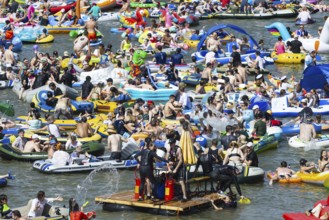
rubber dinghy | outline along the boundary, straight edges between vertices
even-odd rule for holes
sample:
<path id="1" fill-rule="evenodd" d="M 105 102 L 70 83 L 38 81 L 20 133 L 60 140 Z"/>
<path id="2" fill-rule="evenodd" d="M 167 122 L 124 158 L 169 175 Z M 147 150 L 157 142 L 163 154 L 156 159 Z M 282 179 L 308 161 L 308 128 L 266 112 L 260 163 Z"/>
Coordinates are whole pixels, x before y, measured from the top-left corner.
<path id="1" fill-rule="evenodd" d="M 298 135 L 291 137 L 288 142 L 289 146 L 296 148 L 320 148 L 324 147 L 329 146 L 329 136 L 325 135 L 320 135 L 315 139 L 312 141 L 303 141 L 299 139 L 299 135 Z"/>
<path id="2" fill-rule="evenodd" d="M 319 38 L 303 39 L 305 38 L 299 37 L 298 40 L 303 44 L 303 48 L 308 51 L 310 52 L 314 50 L 318 52 L 319 53 L 329 53 L 329 19 L 327 19 L 324 24 Z M 272 35 L 277 36 L 282 36 L 282 37 L 286 44 L 287 44 L 288 41 L 292 41 L 293 39 L 289 33 L 285 25 L 279 22 L 275 22 L 270 25 L 265 27 Z"/>

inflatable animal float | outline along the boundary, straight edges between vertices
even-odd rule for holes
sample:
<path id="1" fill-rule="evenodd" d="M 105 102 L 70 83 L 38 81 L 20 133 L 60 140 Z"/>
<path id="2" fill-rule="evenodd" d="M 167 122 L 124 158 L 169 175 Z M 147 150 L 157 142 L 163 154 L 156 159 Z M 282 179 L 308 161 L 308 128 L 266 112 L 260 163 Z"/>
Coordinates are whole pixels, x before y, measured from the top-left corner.
<path id="1" fill-rule="evenodd" d="M 149 13 L 147 10 L 139 9 L 137 9 L 135 14 L 134 14 L 130 17 L 124 16 L 126 15 L 118 14 L 118 19 L 122 26 L 126 28 L 136 28 L 136 25 L 144 27 L 146 26 L 146 23 L 145 18 L 148 17 Z"/>
<path id="2" fill-rule="evenodd" d="M 317 53 L 329 53 L 329 19 L 327 19 L 324 24 L 319 38 L 314 38 L 306 39 L 299 37 L 298 39 L 303 45 L 304 49 L 310 52 L 313 51 L 317 51 Z M 289 33 L 285 25 L 279 22 L 276 22 L 264 27 L 274 36 L 282 36 L 283 40 L 286 42 L 292 41 L 293 39 L 291 35 Z"/>

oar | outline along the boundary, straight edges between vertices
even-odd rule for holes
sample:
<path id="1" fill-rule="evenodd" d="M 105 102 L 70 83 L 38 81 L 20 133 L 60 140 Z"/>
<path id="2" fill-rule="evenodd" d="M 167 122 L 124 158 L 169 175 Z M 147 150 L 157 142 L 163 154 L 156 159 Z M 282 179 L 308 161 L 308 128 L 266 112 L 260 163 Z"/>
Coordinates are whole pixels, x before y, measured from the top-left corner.
<path id="1" fill-rule="evenodd" d="M 241 204 L 250 204 L 251 202 L 251 200 L 249 198 L 242 196 L 238 202 Z"/>

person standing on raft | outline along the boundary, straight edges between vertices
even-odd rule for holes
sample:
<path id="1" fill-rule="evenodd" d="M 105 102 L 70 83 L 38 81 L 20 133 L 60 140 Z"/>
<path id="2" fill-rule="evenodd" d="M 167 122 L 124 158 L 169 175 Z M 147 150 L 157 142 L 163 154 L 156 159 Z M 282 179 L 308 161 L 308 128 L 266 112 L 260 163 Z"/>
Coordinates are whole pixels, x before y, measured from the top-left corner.
<path id="1" fill-rule="evenodd" d="M 85 28 L 87 32 L 87 36 L 89 40 L 89 41 L 93 41 L 97 40 L 97 24 L 94 17 L 92 16 L 89 18 L 91 19 L 86 22 Z"/>

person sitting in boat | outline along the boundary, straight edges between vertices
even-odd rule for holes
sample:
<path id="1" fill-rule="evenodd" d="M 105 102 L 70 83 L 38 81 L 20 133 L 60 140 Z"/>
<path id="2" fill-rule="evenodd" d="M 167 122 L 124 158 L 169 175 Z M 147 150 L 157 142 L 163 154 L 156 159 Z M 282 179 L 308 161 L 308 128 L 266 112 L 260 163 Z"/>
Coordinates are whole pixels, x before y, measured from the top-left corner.
<path id="1" fill-rule="evenodd" d="M 307 118 L 311 118 L 313 115 L 313 110 L 309 107 L 308 106 L 308 100 L 305 98 L 301 100 L 301 102 L 303 109 L 298 113 L 298 117 L 293 120 L 295 122 L 299 121 L 300 119 L 300 123 L 301 123 L 305 122 Z"/>
<path id="2" fill-rule="evenodd" d="M 255 15 L 256 14 L 259 14 L 264 13 L 266 9 L 265 8 L 263 2 L 259 2 L 257 6 L 255 7 L 253 11 Z"/>
<path id="3" fill-rule="evenodd" d="M 101 8 L 94 2 L 93 1 L 92 6 L 87 14 L 87 15 L 91 15 L 91 17 L 92 17 L 96 20 L 98 20 L 99 16 L 100 18 L 102 13 L 101 10 Z"/>
<path id="4" fill-rule="evenodd" d="M 47 151 L 48 157 L 48 159 L 52 159 L 53 157 L 54 152 L 57 150 L 57 146 L 61 143 L 58 143 L 56 137 L 53 135 L 49 135 L 49 140 L 45 142 L 44 141 L 44 146 L 43 151 Z"/>
<path id="5" fill-rule="evenodd" d="M 28 141 L 27 138 L 24 137 L 25 131 L 23 129 L 19 129 L 18 132 L 18 136 L 15 140 L 11 145 L 14 149 L 19 149 L 17 150 L 23 151 L 24 149 L 24 147 Z"/>
<path id="6" fill-rule="evenodd" d="M 298 36 L 296 36 L 298 35 L 294 36 L 294 40 L 287 42 L 287 45 L 289 49 L 292 53 L 302 53 L 300 52 L 305 50 L 304 49 L 301 42 L 298 40 Z"/>
<path id="7" fill-rule="evenodd" d="M 132 48 L 133 48 L 132 42 L 130 40 L 129 35 L 126 35 L 123 41 L 122 41 L 120 46 L 120 50 L 125 53 L 129 53 L 127 52 Z"/>
<path id="8" fill-rule="evenodd" d="M 53 135 L 57 138 L 60 138 L 61 136 L 60 130 L 61 131 L 65 131 L 65 129 L 56 125 L 55 123 L 55 119 L 54 116 L 50 116 L 46 117 L 46 119 L 48 123 L 49 124 L 37 130 L 38 131 L 48 131 L 49 133 L 49 134 Z"/>
<path id="9" fill-rule="evenodd" d="M 328 205 L 323 205 L 321 202 L 316 205 L 316 206 L 309 210 L 305 212 L 305 215 L 311 218 L 314 217 L 317 219 L 324 220 L 328 220 L 329 214 L 328 212 L 326 212 L 321 216 L 322 209 L 326 208 L 327 206 Z"/>
<path id="10" fill-rule="evenodd" d="M 234 166 L 241 166 L 245 159 L 243 153 L 239 147 L 238 143 L 236 141 L 232 141 L 229 145 L 229 148 L 227 149 L 223 163 L 224 165 L 227 164 Z"/>
<path id="11" fill-rule="evenodd" d="M 170 34 L 170 33 L 169 29 L 166 29 L 165 31 L 165 35 L 162 37 L 161 42 L 162 43 L 164 48 L 169 48 L 171 43 L 173 40 L 173 38 Z"/>
<path id="12" fill-rule="evenodd" d="M 48 37 L 47 29 L 45 27 L 42 31 L 42 32 L 37 38 L 37 40 L 41 40 L 47 37 Z"/>
<path id="13" fill-rule="evenodd" d="M 218 146 L 218 140 L 214 139 L 213 139 L 211 143 L 211 147 L 210 148 L 206 148 L 203 154 L 208 154 L 210 156 L 212 165 L 222 165 L 223 163 L 222 152 L 222 148 L 219 149 Z"/>
<path id="14" fill-rule="evenodd" d="M 63 201 L 63 198 L 58 196 L 59 197 L 53 198 L 46 198 L 45 193 L 44 191 L 39 191 L 37 194 L 37 198 L 33 199 L 32 202 L 31 207 L 29 211 L 28 216 L 29 218 L 33 218 L 41 216 L 45 213 L 43 213 L 45 208 L 48 206 L 51 206 L 47 203 L 51 203 L 55 201 Z"/>
<path id="15" fill-rule="evenodd" d="M 87 119 L 86 117 L 82 117 L 80 121 L 77 123 L 77 127 L 75 131 L 77 135 L 81 138 L 91 137 L 94 133 L 94 132 L 91 127 L 89 123 L 88 124 Z"/>
<path id="16" fill-rule="evenodd" d="M 171 56 L 171 62 L 175 65 L 180 65 L 185 63 L 184 58 L 184 57 L 181 53 L 181 48 L 177 48 L 176 51 L 176 53 Z"/>
<path id="17" fill-rule="evenodd" d="M 171 61 L 170 64 L 170 65 L 166 72 L 167 78 L 167 79 L 169 82 L 170 83 L 174 83 L 172 84 L 178 85 L 178 84 L 181 80 L 178 76 L 178 71 L 175 67 L 175 63 L 174 65 Z"/>
<path id="18" fill-rule="evenodd" d="M 40 129 L 42 125 L 42 121 L 40 119 L 41 115 L 39 114 L 41 113 L 35 112 L 32 114 L 32 118 L 31 119 L 27 121 L 28 126 L 29 124 L 29 129 L 32 130 L 36 130 Z"/>
<path id="19" fill-rule="evenodd" d="M 214 32 L 209 38 L 207 41 L 207 49 L 208 51 L 219 52 L 223 53 L 223 51 L 221 47 L 221 43 L 219 38 L 217 34 L 217 32 Z"/>
<path id="20" fill-rule="evenodd" d="M 166 64 L 167 53 L 166 55 L 166 53 L 162 51 L 162 46 L 160 45 L 157 47 L 158 51 L 159 52 L 155 53 L 153 60 L 153 62 L 156 62 L 156 64 Z"/>
<path id="21" fill-rule="evenodd" d="M 258 167 L 258 157 L 256 153 L 253 148 L 253 146 L 254 146 L 252 142 L 248 142 L 246 145 L 246 153 L 244 158 L 245 158 L 243 165 L 249 166 Z"/>
<path id="22" fill-rule="evenodd" d="M 58 101 L 55 107 L 55 111 L 54 115 L 55 119 L 60 119 L 58 118 L 62 115 L 68 119 L 70 119 L 72 118 L 71 107 L 70 99 L 64 95 L 60 97 L 59 96 Z"/>
<path id="23" fill-rule="evenodd" d="M 192 104 L 190 98 L 185 91 L 186 85 L 185 83 L 179 83 L 178 88 L 178 90 L 176 94 L 176 101 L 178 101 L 180 106 L 182 106 L 182 109 L 188 110 L 192 108 Z"/>
<path id="24" fill-rule="evenodd" d="M 303 173 L 309 173 L 315 170 L 316 170 L 315 164 L 312 162 L 308 162 L 306 159 L 302 158 L 302 160 L 301 158 L 299 162 L 300 166 L 300 172 Z"/>
<path id="25" fill-rule="evenodd" d="M 272 185 L 273 181 L 277 181 L 281 179 L 285 179 L 289 180 L 290 178 L 294 177 L 294 176 L 296 172 L 288 167 L 288 165 L 286 161 L 282 161 L 280 165 L 281 166 L 277 168 L 274 175 L 271 178 L 269 184 Z"/>
<path id="26" fill-rule="evenodd" d="M 0 119 L 0 126 L 4 128 L 5 129 L 12 128 L 16 126 L 16 123 L 6 118 L 2 117 L 0 117 L 1 121 Z"/>
<path id="27" fill-rule="evenodd" d="M 118 89 L 115 87 L 111 87 L 110 89 L 109 98 L 111 98 L 107 101 L 120 101 L 122 102 L 130 100 L 130 96 L 129 95 L 126 91 L 122 89 Z"/>
<path id="28" fill-rule="evenodd" d="M 257 137 L 261 137 L 265 135 L 267 131 L 267 128 L 264 116 L 262 115 L 264 114 L 257 114 L 255 115 L 256 121 L 254 125 L 254 128 L 252 132 L 252 134 L 256 136 Z"/>
<path id="29" fill-rule="evenodd" d="M 5 38 L 6 40 L 10 40 L 14 37 L 14 33 L 13 30 L 14 30 L 13 26 L 9 20 L 6 20 L 5 23 L 6 24 L 3 28 L 3 29 L 5 33 Z"/>
<path id="30" fill-rule="evenodd" d="M 207 82 L 204 80 L 200 80 L 200 83 L 198 87 L 196 88 L 195 93 L 196 94 L 206 94 L 205 85 L 206 87 Z"/>
<path id="31" fill-rule="evenodd" d="M 316 66 L 317 61 L 316 56 L 317 56 L 317 52 L 316 51 L 312 51 L 310 54 L 309 52 L 305 58 L 304 70 L 305 69 L 308 67 L 312 66 Z"/>
<path id="32" fill-rule="evenodd" d="M 25 218 L 23 218 L 19 210 L 13 210 L 12 213 L 12 219 L 15 220 L 28 220 Z"/>
<path id="33" fill-rule="evenodd" d="M 274 51 L 275 51 L 277 55 L 284 53 L 285 53 L 286 50 L 285 47 L 286 49 L 285 44 L 283 41 L 283 39 L 280 35 L 278 38 L 278 40 L 275 44 L 274 47 Z"/>
<path id="34" fill-rule="evenodd" d="M 166 119 L 171 119 L 175 120 L 176 118 L 176 111 L 180 110 L 181 108 L 176 107 L 172 104 L 175 102 L 175 97 L 176 99 L 175 95 L 170 95 L 168 102 L 165 104 L 164 111 L 164 115 Z"/>
<path id="35" fill-rule="evenodd" d="M 70 136 L 69 134 L 68 139 L 65 145 L 65 150 L 77 149 L 79 146 L 81 149 L 82 145 L 81 142 L 77 140 L 77 135 L 74 133 L 70 133 Z"/>
<path id="36" fill-rule="evenodd" d="M 221 144 L 224 150 L 228 150 L 228 149 L 231 145 L 232 142 L 237 142 L 237 137 L 233 135 L 232 125 L 231 127 L 231 125 L 227 125 L 226 128 L 226 135 L 223 136 L 221 140 Z M 228 158 L 227 159 L 228 161 Z"/>
<path id="37" fill-rule="evenodd" d="M 329 169 L 329 161 L 328 157 L 327 152 L 326 150 L 321 150 L 320 157 L 318 161 L 318 168 L 320 172 L 328 171 Z"/>
<path id="38" fill-rule="evenodd" d="M 70 220 L 88 220 L 96 217 L 95 214 L 96 214 L 95 212 L 91 212 L 87 213 L 87 214 L 83 212 L 83 207 L 80 208 L 77 202 L 74 198 L 70 198 L 69 203 L 69 214 Z"/>
<path id="39" fill-rule="evenodd" d="M 66 21 L 73 21 L 73 25 L 75 24 L 77 19 L 76 20 L 75 8 L 74 6 L 70 6 L 72 7 L 65 13 L 65 9 L 63 13 L 62 11 L 62 16 L 60 20 L 57 25 L 60 26 Z M 64 12 L 65 14 L 63 14 Z"/>
<path id="40" fill-rule="evenodd" d="M 26 142 L 26 143 L 23 150 L 24 153 L 39 152 L 40 152 L 43 147 L 44 146 L 40 143 L 40 139 L 38 135 L 37 134 L 33 134 L 32 136 L 32 140 Z"/>
<path id="41" fill-rule="evenodd" d="M 305 121 L 300 124 L 300 133 L 299 138 L 300 140 L 305 142 L 309 142 L 313 139 L 315 139 L 317 134 L 316 133 L 312 118 L 308 116 L 307 116 Z"/>
<path id="42" fill-rule="evenodd" d="M 148 78 L 146 78 L 145 83 L 143 83 L 137 87 L 139 88 L 149 90 L 155 91 L 153 90 L 155 90 L 152 84 L 151 85 L 151 80 Z"/>
<path id="43" fill-rule="evenodd" d="M 302 25 L 301 24 L 300 29 L 296 30 L 295 35 L 295 36 L 297 35 L 298 37 L 305 38 L 312 38 L 308 32 L 309 31 L 305 30 L 304 25 Z"/>
<path id="44" fill-rule="evenodd" d="M 307 8 L 308 7 L 303 6 L 301 13 L 300 11 L 299 13 L 296 19 L 295 18 L 296 22 L 299 21 L 304 24 L 308 24 L 306 23 L 310 22 L 308 21 L 312 19 L 310 14 Z"/>

